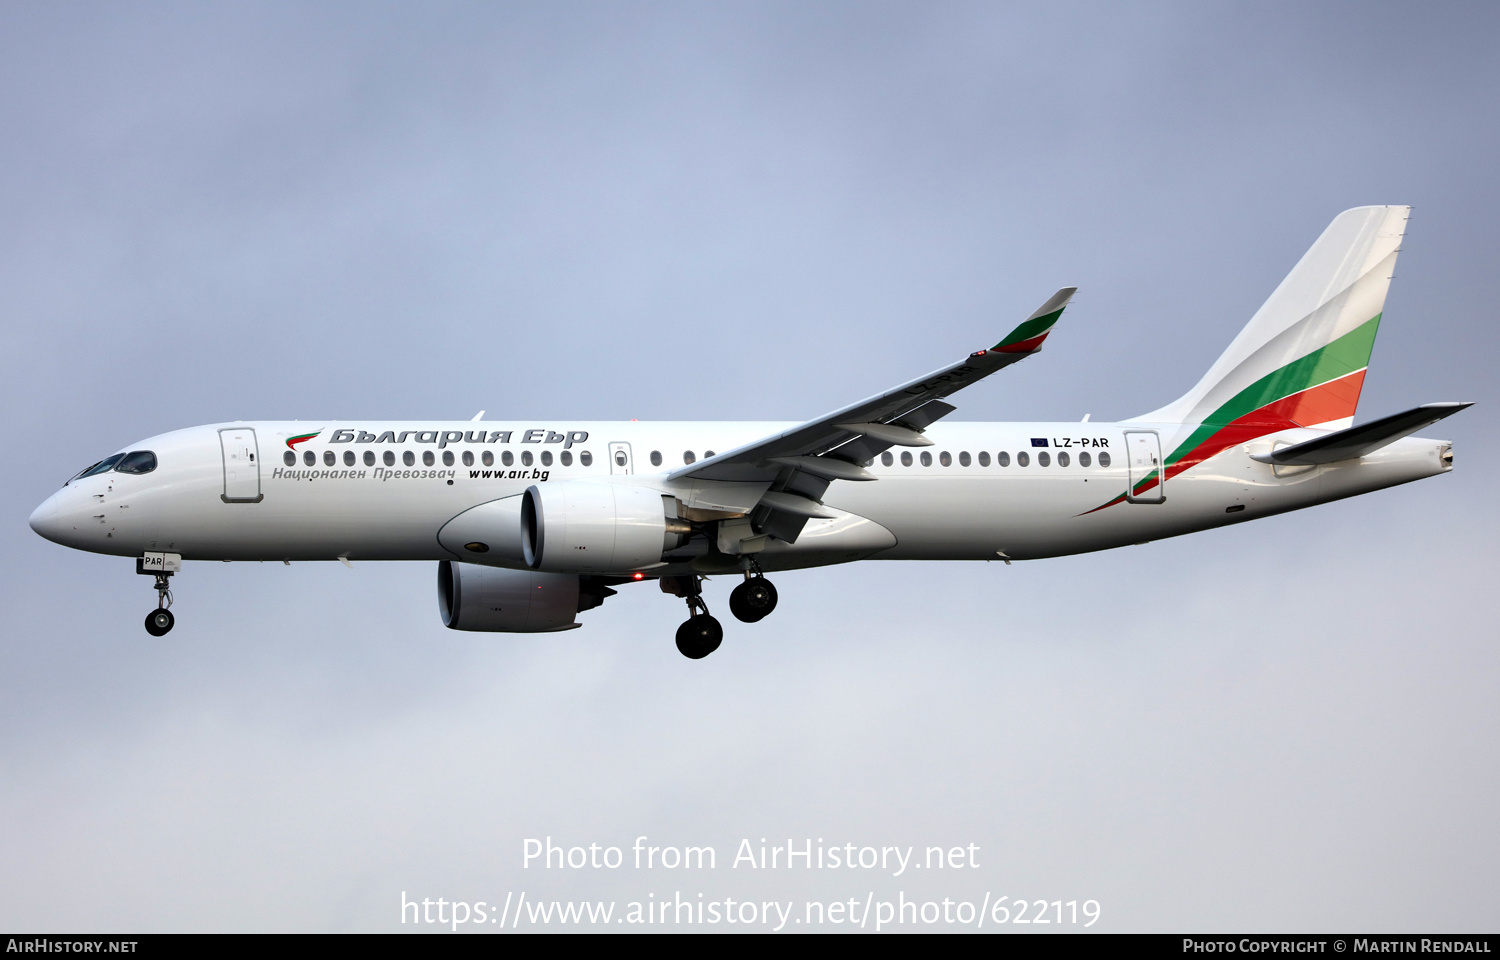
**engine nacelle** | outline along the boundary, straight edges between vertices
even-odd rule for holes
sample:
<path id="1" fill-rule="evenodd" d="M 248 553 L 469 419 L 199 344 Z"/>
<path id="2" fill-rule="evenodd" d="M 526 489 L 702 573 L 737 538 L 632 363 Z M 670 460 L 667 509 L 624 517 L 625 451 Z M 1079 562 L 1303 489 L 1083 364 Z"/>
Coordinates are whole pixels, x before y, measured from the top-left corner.
<path id="1" fill-rule="evenodd" d="M 574 482 L 538 484 L 527 489 L 521 508 L 522 551 L 527 564 L 534 569 L 562 572 L 626 574 L 659 564 L 664 552 L 677 546 L 683 534 L 691 529 L 673 516 L 669 521 L 663 495 L 646 487 L 614 482 Z"/>
<path id="2" fill-rule="evenodd" d="M 438 567 L 438 588 L 440 611 L 444 624 L 452 629 L 470 631 L 530 633 L 560 631 L 582 626 L 574 621 L 580 609 L 580 579 L 578 575 L 507 569 L 441 560 Z"/>
<path id="3" fill-rule="evenodd" d="M 439 530 L 438 541 L 447 550 L 469 563 L 526 568 L 522 547 L 522 530 L 521 513 L 525 495 L 513 495 L 508 497 L 480 504 L 454 517 Z"/>

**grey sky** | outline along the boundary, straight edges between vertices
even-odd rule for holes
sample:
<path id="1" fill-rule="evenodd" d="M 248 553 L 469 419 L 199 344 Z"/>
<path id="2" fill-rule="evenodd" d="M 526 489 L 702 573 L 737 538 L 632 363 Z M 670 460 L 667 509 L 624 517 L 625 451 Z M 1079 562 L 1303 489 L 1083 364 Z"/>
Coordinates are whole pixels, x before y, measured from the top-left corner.
<path id="1" fill-rule="evenodd" d="M 0 15 L 0 400 L 14 431 L 0 527 L 7 619 L 0 668 L 0 926 L 44 930 L 374 930 L 398 928 L 399 892 L 491 901 L 511 890 L 558 897 L 951 895 L 1101 900 L 1107 930 L 1490 930 L 1497 924 L 1495 530 L 1496 184 L 1499 16 L 1489 4 L 736 4 L 524 5 L 9 4 Z M 1042 355 L 961 396 L 959 419 L 1116 419 L 1155 408 L 1192 384 L 1337 211 L 1369 202 L 1416 205 L 1360 410 L 1367 417 L 1438 399 L 1482 402 L 1433 431 L 1457 442 L 1454 475 L 1251 525 L 1085 557 L 1014 565 L 869 564 L 779 576 L 779 612 L 759 627 L 732 624 L 720 653 L 690 664 L 670 644 L 682 605 L 649 589 L 625 590 L 562 637 L 466 636 L 439 625 L 431 565 L 190 565 L 177 582 L 178 629 L 154 642 L 139 627 L 153 596 L 127 562 L 71 552 L 35 537 L 25 518 L 67 475 L 125 443 L 179 426 L 239 418 L 509 417 L 687 419 L 808 418 L 985 345 L 1065 283 L 1081 292 Z M 713 843 L 727 859 L 741 837 L 821 837 L 833 844 L 980 844 L 985 866 L 965 877 L 564 874 L 520 870 L 520 839 L 548 834 L 571 843 Z"/>

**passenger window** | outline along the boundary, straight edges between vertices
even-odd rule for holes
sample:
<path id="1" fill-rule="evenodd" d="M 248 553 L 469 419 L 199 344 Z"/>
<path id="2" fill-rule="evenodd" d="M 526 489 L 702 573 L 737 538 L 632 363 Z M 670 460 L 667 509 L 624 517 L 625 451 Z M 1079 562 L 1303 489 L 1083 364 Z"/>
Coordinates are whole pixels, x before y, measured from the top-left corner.
<path id="1" fill-rule="evenodd" d="M 1016 456 L 1016 462 L 1019 467 L 1027 467 L 1030 461 L 1029 454 L 1025 451 L 1020 451 Z"/>
<path id="2" fill-rule="evenodd" d="M 413 451 L 408 450 L 403 452 L 402 459 L 403 464 L 408 467 L 414 466 L 415 462 L 415 455 Z"/>
<path id="3" fill-rule="evenodd" d="M 706 450 L 704 455 L 705 459 L 714 457 L 716 453 L 712 450 Z"/>
<path id="4" fill-rule="evenodd" d="M 383 453 L 383 462 L 386 467 L 394 466 L 395 462 L 395 455 L 393 451 L 388 450 Z"/>
<path id="5" fill-rule="evenodd" d="M 562 466 L 571 466 L 573 458 L 573 456 L 570 451 L 564 450 L 558 455 Z"/>
<path id="6" fill-rule="evenodd" d="M 551 451 L 543 451 L 540 456 L 541 465 L 546 466 L 552 466 L 553 458 Z"/>
<path id="7" fill-rule="evenodd" d="M 900 458 L 902 465 L 908 467 L 912 466 L 913 461 L 912 454 L 908 451 L 903 451 L 900 456 Z"/>
<path id="8" fill-rule="evenodd" d="M 939 456 L 939 461 L 942 466 L 947 467 L 952 466 L 952 457 L 950 453 L 946 451 L 942 451 Z"/>
<path id="9" fill-rule="evenodd" d="M 1050 466 L 1051 460 L 1049 453 L 1045 451 L 1043 451 L 1038 454 L 1038 462 L 1039 466 L 1044 467 Z"/>
<path id="10" fill-rule="evenodd" d="M 892 454 L 888 451 L 883 453 L 879 456 L 883 465 L 889 467 L 893 465 L 894 459 Z"/>
<path id="11" fill-rule="evenodd" d="M 1070 456 L 1066 451 L 1058 453 L 1058 465 L 1061 467 L 1068 467 L 1070 464 Z"/>
<path id="12" fill-rule="evenodd" d="M 533 463 L 533 454 L 528 450 L 521 453 L 521 464 L 524 466 L 531 466 Z"/>
<path id="13" fill-rule="evenodd" d="M 683 460 L 684 464 L 693 464 L 696 460 L 696 455 L 691 451 L 685 451 L 683 454 Z"/>
<path id="14" fill-rule="evenodd" d="M 356 461 L 356 454 L 351 450 L 345 450 L 343 457 L 344 465 L 351 467 L 355 465 Z"/>
<path id="15" fill-rule="evenodd" d="M 115 468 L 117 472 L 126 474 L 139 475 L 149 473 L 157 468 L 157 460 L 155 454 L 149 451 L 135 451 L 127 454 L 119 461 Z"/>
<path id="16" fill-rule="evenodd" d="M 997 454 L 996 462 L 1001 467 L 1007 467 L 1010 465 L 1011 461 L 1010 455 L 1006 451 L 1002 451 Z"/>
<path id="17" fill-rule="evenodd" d="M 990 464 L 990 456 L 988 452 L 982 451 L 978 455 L 978 462 L 981 467 L 988 467 Z"/>
<path id="18" fill-rule="evenodd" d="M 1108 452 L 1101 452 L 1098 456 L 1098 463 L 1101 468 L 1108 468 L 1111 464 L 1111 459 Z"/>
<path id="19" fill-rule="evenodd" d="M 966 451 L 964 451 L 959 454 L 959 462 L 960 466 L 966 467 L 970 465 L 971 461 L 970 454 Z"/>
<path id="20" fill-rule="evenodd" d="M 662 456 L 660 451 L 654 450 L 650 454 L 649 458 L 652 466 L 661 466 L 662 462 Z"/>
<path id="21" fill-rule="evenodd" d="M 580 464 L 585 467 L 591 466 L 593 458 L 591 452 L 585 450 L 580 453 L 579 458 Z"/>
<path id="22" fill-rule="evenodd" d="M 931 453 L 927 451 L 923 451 L 920 455 L 920 461 L 922 466 L 929 467 L 932 465 L 932 458 Z"/>
<path id="23" fill-rule="evenodd" d="M 368 467 L 374 466 L 376 462 L 376 456 L 374 452 L 370 450 L 366 450 L 363 455 L 363 462 Z"/>
<path id="24" fill-rule="evenodd" d="M 324 452 L 323 458 L 325 466 L 333 467 L 337 461 L 336 455 L 333 451 L 329 450 Z"/>
<path id="25" fill-rule="evenodd" d="M 1091 455 L 1087 452 L 1081 452 L 1079 456 L 1079 462 L 1080 466 L 1086 468 L 1091 465 Z"/>
<path id="26" fill-rule="evenodd" d="M 466 450 L 461 454 L 461 460 L 464 466 L 468 467 L 474 465 L 474 456 L 472 451 Z"/>
<path id="27" fill-rule="evenodd" d="M 316 455 L 310 450 L 304 452 L 303 459 L 304 464 L 310 467 L 316 465 Z"/>
<path id="28" fill-rule="evenodd" d="M 501 458 L 502 465 L 508 467 L 513 465 L 514 461 L 514 457 L 511 451 L 502 451 Z"/>
<path id="29" fill-rule="evenodd" d="M 442 458 L 443 464 L 450 467 L 454 465 L 455 461 L 454 455 L 452 451 L 443 451 Z"/>
<path id="30" fill-rule="evenodd" d="M 422 458 L 424 466 L 430 467 L 435 465 L 435 456 L 433 451 L 423 451 Z"/>
<path id="31" fill-rule="evenodd" d="M 493 466 L 494 458 L 492 451 L 486 450 L 481 453 L 481 462 L 485 467 Z"/>
<path id="32" fill-rule="evenodd" d="M 288 451 L 283 454 L 283 459 L 286 466 L 295 466 L 296 462 L 296 455 L 292 451 Z"/>

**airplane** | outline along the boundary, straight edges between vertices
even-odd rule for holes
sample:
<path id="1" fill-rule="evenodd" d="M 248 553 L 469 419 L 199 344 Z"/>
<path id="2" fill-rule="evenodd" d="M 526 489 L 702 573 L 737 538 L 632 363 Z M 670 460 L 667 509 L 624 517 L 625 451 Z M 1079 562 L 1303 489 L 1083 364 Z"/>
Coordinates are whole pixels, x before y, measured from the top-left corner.
<path id="1" fill-rule="evenodd" d="M 950 423 L 955 393 L 1040 351 L 1076 290 L 1065 286 L 998 342 L 939 370 L 808 422 L 586 422 L 474 421 L 235 421 L 168 432 L 130 445 L 80 472 L 34 511 L 29 524 L 41 537 L 77 549 L 135 559 L 137 572 L 153 576 L 158 604 L 146 617 L 147 633 L 161 637 L 173 628 L 171 580 L 185 561 L 436 561 L 440 619 L 454 630 L 525 633 L 566 631 L 625 584 L 650 580 L 688 605 L 675 642 L 682 655 L 699 660 L 720 647 L 724 630 L 703 599 L 703 582 L 714 574 L 741 578 L 727 599 L 733 617 L 754 624 L 775 610 L 778 594 L 766 573 L 863 560 L 1032 560 L 1108 549 L 1239 523 L 1450 472 L 1452 444 L 1411 435 L 1472 404 L 1430 403 L 1354 426 L 1354 417 L 1410 207 L 1368 205 L 1338 215 L 1198 383 L 1182 397 L 1152 412 L 1120 422 Z"/>

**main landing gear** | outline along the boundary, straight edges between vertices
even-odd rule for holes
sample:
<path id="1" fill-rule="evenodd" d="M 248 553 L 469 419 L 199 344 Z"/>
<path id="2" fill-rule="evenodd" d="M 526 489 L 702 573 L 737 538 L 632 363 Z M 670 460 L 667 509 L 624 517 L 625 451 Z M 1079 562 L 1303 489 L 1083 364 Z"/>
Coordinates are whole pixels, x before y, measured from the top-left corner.
<path id="1" fill-rule="evenodd" d="M 676 645 L 682 654 L 691 659 L 702 659 L 720 647 L 723 637 L 723 628 L 719 621 L 710 614 L 701 594 L 701 578 L 695 576 L 684 579 L 682 595 L 688 604 L 690 616 L 676 631 Z"/>
<path id="2" fill-rule="evenodd" d="M 701 592 L 702 576 L 668 577 L 661 580 L 662 591 L 684 598 L 691 616 L 676 631 L 676 645 L 682 654 L 691 659 L 702 659 L 719 648 L 723 638 L 723 626 L 709 612 Z M 729 601 L 731 611 L 738 620 L 748 623 L 758 622 L 774 610 L 777 603 L 777 590 L 764 576 L 758 564 L 751 561 L 746 568 L 744 581 L 732 591 Z"/>
<path id="3" fill-rule="evenodd" d="M 775 609 L 778 599 L 777 591 L 772 583 L 766 579 L 757 564 L 745 571 L 745 580 L 731 591 L 729 601 L 730 609 L 733 615 L 742 622 L 755 623 L 767 616 Z"/>

